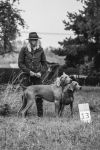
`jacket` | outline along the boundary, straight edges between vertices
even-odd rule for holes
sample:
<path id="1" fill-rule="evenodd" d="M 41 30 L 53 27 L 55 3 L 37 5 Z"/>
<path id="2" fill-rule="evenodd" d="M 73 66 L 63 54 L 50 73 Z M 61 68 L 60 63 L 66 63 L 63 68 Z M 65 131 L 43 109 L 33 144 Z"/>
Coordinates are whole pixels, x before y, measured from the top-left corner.
<path id="1" fill-rule="evenodd" d="M 27 45 L 26 47 L 22 47 L 22 48 L 19 54 L 18 63 L 19 68 L 24 72 L 28 74 L 31 72 L 29 71 L 32 71 L 36 73 L 39 72 L 41 72 L 41 74 L 45 73 L 47 70 L 47 64 L 45 55 L 43 49 L 40 47 L 32 52 L 28 50 L 28 49 Z"/>

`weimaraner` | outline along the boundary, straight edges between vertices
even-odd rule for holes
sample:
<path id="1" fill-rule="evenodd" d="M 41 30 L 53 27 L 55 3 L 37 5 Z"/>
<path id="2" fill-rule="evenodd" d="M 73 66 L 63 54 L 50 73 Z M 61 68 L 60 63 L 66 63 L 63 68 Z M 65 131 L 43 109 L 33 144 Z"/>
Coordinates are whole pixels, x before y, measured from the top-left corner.
<path id="1" fill-rule="evenodd" d="M 54 102 L 55 104 L 55 112 L 58 113 L 58 109 L 60 101 L 62 97 L 62 92 L 65 86 L 71 82 L 72 80 L 69 76 L 64 73 L 59 77 L 58 77 L 54 83 L 55 84 L 47 85 L 32 85 L 28 87 L 27 88 L 23 93 L 22 98 L 22 105 L 19 111 L 18 112 L 18 117 L 20 113 L 21 113 L 23 117 L 25 117 L 28 110 L 34 103 L 35 105 L 35 100 L 37 97 L 41 97 L 42 99 L 50 102 Z"/>
<path id="2" fill-rule="evenodd" d="M 72 81 L 71 83 L 64 87 L 63 93 L 62 94 L 62 98 L 60 102 L 58 113 L 59 116 L 62 116 L 62 113 L 64 109 L 65 105 L 70 105 L 71 113 L 72 117 L 73 115 L 73 108 L 74 94 L 75 91 L 81 90 L 82 87 L 81 87 L 77 81 Z"/>

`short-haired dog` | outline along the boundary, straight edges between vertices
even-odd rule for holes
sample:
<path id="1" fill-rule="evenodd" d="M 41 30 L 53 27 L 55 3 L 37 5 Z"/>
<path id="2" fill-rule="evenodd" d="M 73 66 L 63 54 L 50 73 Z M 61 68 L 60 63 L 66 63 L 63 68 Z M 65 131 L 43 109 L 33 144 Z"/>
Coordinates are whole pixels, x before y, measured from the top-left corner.
<path id="1" fill-rule="evenodd" d="M 22 116 L 26 116 L 26 114 L 29 108 L 35 103 L 35 99 L 38 97 L 40 97 L 44 100 L 51 102 L 54 102 L 55 104 L 55 112 L 58 113 L 58 110 L 59 104 L 61 100 L 62 96 L 62 92 L 65 86 L 71 82 L 72 80 L 69 76 L 64 73 L 59 77 L 57 78 L 54 84 L 48 85 L 32 85 L 28 87 L 27 88 L 23 93 L 22 98 L 22 105 L 19 111 L 18 112 L 18 116 L 21 112 Z"/>
<path id="2" fill-rule="evenodd" d="M 77 81 L 72 81 L 71 83 L 64 87 L 62 95 L 62 99 L 61 99 L 58 112 L 59 116 L 62 116 L 62 113 L 64 109 L 65 105 L 70 105 L 71 113 L 72 117 L 73 115 L 73 108 L 74 96 L 74 92 L 81 89 L 82 88 Z"/>

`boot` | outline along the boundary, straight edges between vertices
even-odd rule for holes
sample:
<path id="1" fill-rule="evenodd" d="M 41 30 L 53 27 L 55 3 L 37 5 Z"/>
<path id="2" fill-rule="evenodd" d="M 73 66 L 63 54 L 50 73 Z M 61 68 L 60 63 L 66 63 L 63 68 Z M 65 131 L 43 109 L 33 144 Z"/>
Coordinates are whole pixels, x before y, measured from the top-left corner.
<path id="1" fill-rule="evenodd" d="M 37 109 L 37 113 L 38 117 L 43 117 L 43 100 L 41 98 L 37 98 L 36 101 Z"/>

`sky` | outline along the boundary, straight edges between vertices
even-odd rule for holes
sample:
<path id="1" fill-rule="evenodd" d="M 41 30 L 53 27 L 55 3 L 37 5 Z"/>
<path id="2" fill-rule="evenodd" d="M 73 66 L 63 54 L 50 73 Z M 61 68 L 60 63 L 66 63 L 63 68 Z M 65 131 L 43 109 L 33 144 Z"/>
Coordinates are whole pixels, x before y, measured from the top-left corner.
<path id="1" fill-rule="evenodd" d="M 67 11 L 70 12 L 75 12 L 82 8 L 82 4 L 81 3 L 76 1 L 77 0 L 20 0 L 20 5 L 19 3 L 18 8 L 23 10 L 23 12 L 21 14 L 25 21 L 28 26 L 28 29 L 24 29 L 22 32 L 22 36 L 21 39 L 26 40 L 28 36 L 29 32 L 37 32 L 38 34 L 41 38 L 42 47 L 44 48 L 52 46 L 53 47 L 59 47 L 58 41 L 63 41 L 65 38 L 71 36 L 69 35 L 73 33 L 69 32 L 67 33 L 64 29 L 65 26 L 64 25 L 63 20 L 67 20 L 68 18 L 66 17 L 67 13 Z"/>

